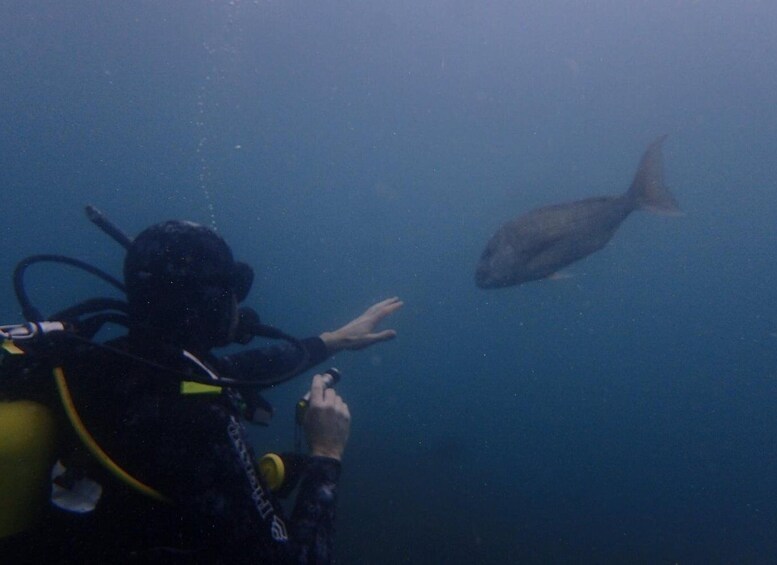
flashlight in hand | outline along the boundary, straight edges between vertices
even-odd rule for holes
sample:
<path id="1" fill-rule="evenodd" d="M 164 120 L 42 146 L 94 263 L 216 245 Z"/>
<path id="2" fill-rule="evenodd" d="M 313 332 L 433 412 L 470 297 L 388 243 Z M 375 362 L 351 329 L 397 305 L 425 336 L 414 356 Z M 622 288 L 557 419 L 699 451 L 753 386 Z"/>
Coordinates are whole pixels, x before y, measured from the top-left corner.
<path id="1" fill-rule="evenodd" d="M 295 419 L 297 424 L 301 426 L 303 423 L 310 401 L 310 392 L 308 392 L 296 403 Z M 324 383 L 325 389 L 334 387 L 340 380 L 341 374 L 339 370 L 333 367 L 323 373 Z"/>

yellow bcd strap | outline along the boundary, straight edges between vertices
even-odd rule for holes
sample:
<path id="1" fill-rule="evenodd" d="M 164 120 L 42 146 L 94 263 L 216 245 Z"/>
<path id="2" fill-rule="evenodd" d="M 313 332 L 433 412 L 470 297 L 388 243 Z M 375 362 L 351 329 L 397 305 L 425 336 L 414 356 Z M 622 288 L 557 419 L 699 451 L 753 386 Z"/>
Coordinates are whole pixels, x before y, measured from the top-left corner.
<path id="1" fill-rule="evenodd" d="M 222 390 L 222 387 L 214 385 L 210 385 L 196 382 L 186 381 L 182 381 L 180 391 L 182 395 L 203 394 L 221 394 Z"/>

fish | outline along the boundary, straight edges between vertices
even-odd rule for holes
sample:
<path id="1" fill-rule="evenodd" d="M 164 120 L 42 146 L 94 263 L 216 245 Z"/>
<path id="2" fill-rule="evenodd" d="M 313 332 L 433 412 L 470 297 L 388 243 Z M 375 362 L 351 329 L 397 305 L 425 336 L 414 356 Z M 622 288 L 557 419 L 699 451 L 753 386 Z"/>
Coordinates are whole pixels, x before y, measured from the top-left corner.
<path id="1" fill-rule="evenodd" d="M 662 135 L 650 144 L 642 157 L 633 181 L 627 191 L 621 195 L 597 197 L 542 207 L 531 211 L 503 224 L 490 239 L 482 253 L 475 271 L 475 283 L 481 289 L 491 289 L 515 286 L 535 280 L 564 278 L 561 269 L 602 249 L 611 239 L 624 220 L 635 210 L 643 210 L 662 215 L 682 215 L 678 202 L 663 181 L 662 146 L 667 136 Z"/>

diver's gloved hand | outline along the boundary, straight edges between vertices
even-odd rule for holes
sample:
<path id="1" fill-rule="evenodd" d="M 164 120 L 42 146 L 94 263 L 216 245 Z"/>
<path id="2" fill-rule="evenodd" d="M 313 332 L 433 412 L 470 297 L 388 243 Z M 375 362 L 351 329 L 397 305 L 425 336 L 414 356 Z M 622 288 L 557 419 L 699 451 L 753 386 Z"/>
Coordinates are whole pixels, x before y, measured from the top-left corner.
<path id="1" fill-rule="evenodd" d="M 392 329 L 374 332 L 376 325 L 384 318 L 388 316 L 403 306 L 403 302 L 395 296 L 375 304 L 369 308 L 361 315 L 344 326 L 331 332 L 325 332 L 320 335 L 331 354 L 344 349 L 356 350 L 365 348 L 376 343 L 392 339 L 396 336 L 396 331 Z"/>
<path id="2" fill-rule="evenodd" d="M 347 405 L 333 388 L 327 387 L 325 377 L 317 373 L 313 379 L 310 391 L 309 404 L 304 417 L 303 425 L 311 456 L 329 457 L 340 461 L 348 440 L 350 431 L 350 413 Z"/>

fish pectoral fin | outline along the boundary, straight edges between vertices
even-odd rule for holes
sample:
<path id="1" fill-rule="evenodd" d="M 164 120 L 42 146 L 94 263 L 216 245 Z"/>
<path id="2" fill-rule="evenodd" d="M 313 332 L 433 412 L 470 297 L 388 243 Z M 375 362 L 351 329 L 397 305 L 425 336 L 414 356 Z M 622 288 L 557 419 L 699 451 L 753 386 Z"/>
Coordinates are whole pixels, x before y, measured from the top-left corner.
<path id="1" fill-rule="evenodd" d="M 551 280 L 562 280 L 569 279 L 574 277 L 574 275 L 568 272 L 564 271 L 559 271 L 551 274 L 546 277 L 546 279 Z"/>

